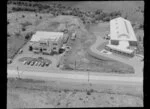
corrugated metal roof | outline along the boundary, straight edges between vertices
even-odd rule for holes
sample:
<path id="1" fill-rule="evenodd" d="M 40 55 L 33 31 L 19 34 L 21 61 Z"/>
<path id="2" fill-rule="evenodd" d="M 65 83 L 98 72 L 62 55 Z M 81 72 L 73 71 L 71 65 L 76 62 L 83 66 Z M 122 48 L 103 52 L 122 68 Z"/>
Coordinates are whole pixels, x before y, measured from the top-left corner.
<path id="1" fill-rule="evenodd" d="M 133 41 L 137 41 L 134 31 L 130 22 L 127 20 L 121 17 L 117 17 L 119 18 L 116 18 L 110 21 L 110 36 L 112 40 L 126 40 Z"/>

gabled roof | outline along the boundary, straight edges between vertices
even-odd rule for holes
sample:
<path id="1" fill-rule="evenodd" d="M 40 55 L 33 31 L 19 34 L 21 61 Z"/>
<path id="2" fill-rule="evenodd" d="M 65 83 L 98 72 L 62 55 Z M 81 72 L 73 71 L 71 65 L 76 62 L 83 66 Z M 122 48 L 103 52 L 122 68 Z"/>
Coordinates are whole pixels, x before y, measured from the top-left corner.
<path id="1" fill-rule="evenodd" d="M 51 41 L 55 40 L 59 40 L 58 39 L 63 37 L 63 32 L 52 32 L 42 31 L 38 31 L 32 36 L 31 41 L 37 42 L 41 40 L 53 40 Z"/>
<path id="2" fill-rule="evenodd" d="M 130 22 L 130 21 L 127 20 L 121 17 L 117 17 L 119 18 L 116 18 L 110 21 L 110 36 L 112 40 L 126 40 L 133 41 L 137 41 L 134 31 Z"/>

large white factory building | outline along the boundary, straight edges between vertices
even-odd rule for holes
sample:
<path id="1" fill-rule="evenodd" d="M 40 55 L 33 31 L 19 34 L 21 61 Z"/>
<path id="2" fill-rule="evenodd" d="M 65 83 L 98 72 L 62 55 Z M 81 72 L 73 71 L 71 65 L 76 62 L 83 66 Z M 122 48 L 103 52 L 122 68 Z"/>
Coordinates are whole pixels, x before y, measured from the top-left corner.
<path id="1" fill-rule="evenodd" d="M 135 50 L 137 46 L 137 39 L 135 35 L 134 31 L 130 22 L 130 21 L 127 20 L 121 17 L 117 17 L 119 18 L 116 18 L 110 21 L 110 37 L 109 44 L 105 46 L 105 50 L 106 49 L 112 52 L 120 54 L 127 56 L 133 57 L 135 52 Z"/>

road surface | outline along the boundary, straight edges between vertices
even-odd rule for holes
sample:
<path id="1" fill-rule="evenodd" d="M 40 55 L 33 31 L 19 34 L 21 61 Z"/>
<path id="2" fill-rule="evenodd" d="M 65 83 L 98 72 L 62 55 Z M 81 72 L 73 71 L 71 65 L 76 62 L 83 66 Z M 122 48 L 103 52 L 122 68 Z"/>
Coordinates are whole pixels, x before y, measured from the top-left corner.
<path id="1" fill-rule="evenodd" d="M 95 73 L 87 72 L 89 73 L 85 72 L 68 71 L 58 71 L 60 72 L 56 71 L 57 72 L 52 71 L 46 72 L 24 71 L 20 70 L 18 71 L 15 69 L 8 69 L 7 71 L 8 77 L 14 77 L 27 78 L 40 79 L 44 80 L 48 80 L 71 81 L 76 82 L 93 83 L 97 83 L 120 84 L 127 84 L 134 85 L 132 84 L 141 85 L 143 84 L 143 78 L 141 77 L 125 76 L 114 76 L 116 75 L 112 76 L 106 75 Z"/>

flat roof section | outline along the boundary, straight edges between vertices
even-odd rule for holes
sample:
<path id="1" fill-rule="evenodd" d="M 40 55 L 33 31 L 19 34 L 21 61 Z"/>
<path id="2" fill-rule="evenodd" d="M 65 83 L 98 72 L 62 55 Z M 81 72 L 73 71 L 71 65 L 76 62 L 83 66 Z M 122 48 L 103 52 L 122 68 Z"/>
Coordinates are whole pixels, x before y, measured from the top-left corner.
<path id="1" fill-rule="evenodd" d="M 63 32 L 53 32 L 41 31 L 37 31 L 32 37 L 30 41 L 37 42 L 43 40 L 58 40 L 58 39 L 63 37 Z"/>
<path id="2" fill-rule="evenodd" d="M 110 21 L 110 34 L 111 40 L 124 40 L 133 41 L 137 41 L 134 31 L 130 22 L 130 21 L 123 19 L 125 18 L 119 17 L 117 18 L 116 18 Z"/>
<path id="3" fill-rule="evenodd" d="M 111 48 L 115 50 L 127 53 L 133 53 L 134 51 L 130 49 L 124 48 L 120 46 L 117 46 L 108 44 L 107 46 L 106 44 L 106 46 Z"/>

